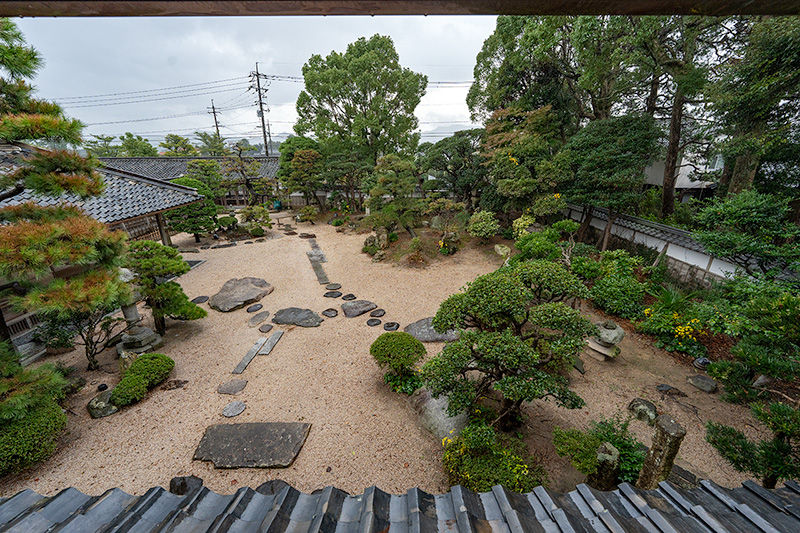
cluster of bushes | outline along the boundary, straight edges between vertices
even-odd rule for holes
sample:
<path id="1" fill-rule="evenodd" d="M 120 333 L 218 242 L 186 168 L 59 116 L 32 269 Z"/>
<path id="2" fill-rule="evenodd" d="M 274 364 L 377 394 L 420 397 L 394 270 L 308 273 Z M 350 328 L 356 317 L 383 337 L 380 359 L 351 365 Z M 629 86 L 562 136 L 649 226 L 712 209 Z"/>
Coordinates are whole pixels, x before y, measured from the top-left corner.
<path id="1" fill-rule="evenodd" d="M 140 401 L 146 394 L 148 390 L 153 388 L 166 380 L 174 366 L 174 361 L 166 355 L 158 353 L 148 353 L 140 356 L 133 362 L 111 394 L 111 403 L 119 407 L 123 407 Z"/>
<path id="2" fill-rule="evenodd" d="M 393 391 L 411 394 L 423 384 L 415 367 L 426 354 L 426 349 L 421 342 L 408 333 L 404 332 L 386 332 L 379 336 L 370 347 L 370 353 L 381 368 L 389 368 L 384 377 L 384 381 L 389 384 Z"/>

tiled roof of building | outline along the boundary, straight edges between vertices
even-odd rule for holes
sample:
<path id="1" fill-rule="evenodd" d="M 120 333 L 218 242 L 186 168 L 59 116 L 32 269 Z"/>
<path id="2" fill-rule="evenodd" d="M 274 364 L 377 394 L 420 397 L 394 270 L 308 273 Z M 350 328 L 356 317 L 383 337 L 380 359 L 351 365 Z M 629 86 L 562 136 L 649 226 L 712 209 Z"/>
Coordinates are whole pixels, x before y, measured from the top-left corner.
<path id="1" fill-rule="evenodd" d="M 212 160 L 221 163 L 226 158 L 222 157 L 200 156 L 202 157 L 103 157 L 99 158 L 102 163 L 108 167 L 163 180 L 168 180 L 185 176 L 188 162 L 202 160 Z M 252 160 L 260 162 L 259 177 L 264 178 L 275 178 L 278 168 L 278 157 L 268 156 L 256 156 L 254 157 L 245 157 L 244 160 Z"/>
<path id="2" fill-rule="evenodd" d="M 33 195 L 30 191 L 26 191 L 8 200 L 0 202 L 0 207 L 32 201 L 42 205 L 52 205 L 65 202 L 81 207 L 89 216 L 103 223 L 110 224 L 159 212 L 195 202 L 203 198 L 194 189 L 135 174 L 102 167 L 97 170 L 103 177 L 106 188 L 102 195 L 85 199 L 81 199 L 74 195 L 68 194 L 58 198 Z M 0 173 L 7 172 L 17 167 L 20 157 L 34 149 L 25 145 L 2 143 L 0 147 Z"/>
<path id="3" fill-rule="evenodd" d="M 526 494 L 517 494 L 497 485 L 489 492 L 475 493 L 456 485 L 447 494 L 431 495 L 413 488 L 404 494 L 392 495 L 373 487 L 358 495 L 350 495 L 333 487 L 327 487 L 311 494 L 302 493 L 280 481 L 267 482 L 255 490 L 245 487 L 230 495 L 221 495 L 203 487 L 198 479 L 198 485 L 179 496 L 156 486 L 140 496 L 131 496 L 117 487 L 93 498 L 71 487 L 51 497 L 44 497 L 28 489 L 6 499 L 0 499 L 0 530 L 31 533 L 56 530 L 67 532 L 122 531 L 197 532 L 201 531 L 270 532 L 503 532 L 514 533 L 555 532 L 719 532 L 797 532 L 800 527 L 800 485 L 791 481 L 778 490 L 767 490 L 749 481 L 738 489 L 725 489 L 705 480 L 698 489 L 684 490 L 664 481 L 657 490 L 643 491 L 624 483 L 614 492 L 600 492 L 582 484 L 567 494 L 552 492 L 540 486 Z"/>

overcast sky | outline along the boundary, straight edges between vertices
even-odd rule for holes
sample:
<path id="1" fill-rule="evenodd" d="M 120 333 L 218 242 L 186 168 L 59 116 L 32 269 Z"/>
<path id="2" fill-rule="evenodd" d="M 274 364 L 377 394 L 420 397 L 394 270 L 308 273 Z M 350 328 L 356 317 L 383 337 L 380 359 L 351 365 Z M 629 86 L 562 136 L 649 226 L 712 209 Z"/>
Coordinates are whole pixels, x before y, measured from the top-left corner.
<path id="1" fill-rule="evenodd" d="M 191 137 L 194 130 L 213 131 L 213 118 L 206 112 L 212 100 L 223 111 L 218 115 L 222 136 L 231 139 L 247 138 L 260 143 L 260 124 L 256 115 L 255 93 L 246 91 L 250 83 L 247 77 L 259 61 L 259 71 L 268 75 L 301 77 L 301 67 L 312 54 L 328 55 L 332 50 L 344 51 L 349 42 L 378 33 L 392 37 L 402 65 L 427 75 L 430 82 L 470 82 L 476 56 L 484 41 L 494 29 L 496 17 L 426 17 L 321 17 L 48 19 L 34 18 L 16 20 L 28 42 L 39 50 L 47 63 L 34 82 L 40 97 L 59 101 L 70 115 L 86 123 L 85 134 L 121 134 L 127 131 L 140 134 L 156 144 L 169 132 Z M 454 130 L 471 127 L 465 99 L 469 84 L 430 85 L 417 111 L 424 140 L 436 141 Z M 295 102 L 303 83 L 272 80 L 267 96 L 273 140 L 285 138 L 296 119 Z M 142 120 L 176 115 L 182 116 L 157 120 Z"/>

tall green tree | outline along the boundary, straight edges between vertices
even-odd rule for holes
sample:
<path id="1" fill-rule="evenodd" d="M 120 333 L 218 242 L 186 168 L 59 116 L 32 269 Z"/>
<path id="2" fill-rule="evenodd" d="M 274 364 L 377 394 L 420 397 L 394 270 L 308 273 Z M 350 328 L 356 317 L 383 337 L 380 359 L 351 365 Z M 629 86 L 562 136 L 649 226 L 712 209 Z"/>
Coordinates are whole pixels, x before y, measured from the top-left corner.
<path id="1" fill-rule="evenodd" d="M 198 154 L 197 149 L 193 146 L 188 138 L 173 134 L 167 134 L 164 141 L 159 144 L 165 151 L 164 155 L 169 157 L 194 156 Z"/>
<path id="2" fill-rule="evenodd" d="M 165 215 L 170 225 L 174 230 L 193 234 L 196 242 L 200 243 L 200 234 L 213 232 L 217 228 L 216 209 L 210 188 L 200 181 L 192 178 L 183 177 L 175 179 L 170 183 L 195 188 L 205 199 L 199 202 L 167 211 Z"/>
<path id="3" fill-rule="evenodd" d="M 193 320 L 205 317 L 207 312 L 189 300 L 180 285 L 174 281 L 164 281 L 189 271 L 189 266 L 175 249 L 153 241 L 144 240 L 131 243 L 128 256 L 129 266 L 136 276 L 135 280 L 146 303 L 151 309 L 156 331 L 163 336 L 166 328 L 166 317 L 181 320 Z"/>
<path id="4" fill-rule="evenodd" d="M 199 181 L 208 187 L 210 196 L 206 197 L 220 202 L 224 206 L 224 201 L 227 190 L 221 170 L 221 167 L 218 161 L 210 160 L 194 160 L 187 163 L 187 171 L 185 177 Z"/>
<path id="5" fill-rule="evenodd" d="M 379 158 L 374 170 L 375 176 L 375 185 L 370 191 L 370 196 L 382 203 L 385 195 L 389 197 L 388 202 L 399 201 L 410 198 L 414 191 L 417 180 L 417 168 L 414 162 L 394 154 L 389 154 Z"/>
<path id="6" fill-rule="evenodd" d="M 314 54 L 303 67 L 305 88 L 297 98 L 298 121 L 294 129 L 300 136 L 312 131 L 322 144 L 335 137 L 339 143 L 356 150 L 374 167 L 379 156 L 393 153 L 411 155 L 418 142 L 419 134 L 415 132 L 419 122 L 414 114 L 427 85 L 427 77 L 402 67 L 391 38 L 377 34 L 368 39 L 362 38 L 349 45 L 344 53 L 332 52 L 326 57 Z"/>
<path id="7" fill-rule="evenodd" d="M 226 156 L 230 154 L 230 150 L 227 146 L 225 139 L 216 133 L 211 133 L 199 131 L 194 132 L 198 142 L 197 148 L 201 155 L 210 156 Z"/>
<path id="8" fill-rule="evenodd" d="M 122 147 L 118 144 L 111 144 L 116 140 L 116 136 L 104 135 L 92 135 L 93 139 L 84 142 L 84 147 L 89 154 L 99 157 L 117 157 L 122 155 Z"/>
<path id="9" fill-rule="evenodd" d="M 27 202 L 0 208 L 0 277 L 20 283 L 28 292 L 13 299 L 18 307 L 64 316 L 76 313 L 92 312 L 101 307 L 116 304 L 127 292 L 127 285 L 119 280 L 118 267 L 124 247 L 125 234 L 107 230 L 103 224 L 89 217 L 76 207 L 62 204 L 44 206 Z M 33 98 L 31 85 L 24 79 L 33 77 L 42 63 L 38 52 L 26 44 L 22 35 L 10 19 L 0 19 L 0 140 L 11 142 L 53 140 L 69 145 L 80 145 L 81 122 L 68 118 L 56 104 Z M 82 198 L 100 194 L 103 189 L 102 177 L 95 171 L 95 163 L 66 150 L 48 152 L 34 149 L 26 158 L 15 161 L 15 169 L 0 173 L 0 200 L 12 201 L 26 191 L 45 197 L 60 197 L 67 192 Z M 52 279 L 53 270 L 72 266 L 84 267 L 84 272 L 68 279 Z M 89 358 L 89 369 L 97 369 L 97 361 Z"/>
<path id="10" fill-rule="evenodd" d="M 279 148 L 279 166 L 276 175 L 283 187 L 291 188 L 290 184 L 292 180 L 292 163 L 296 151 L 301 150 L 313 150 L 321 153 L 321 149 L 317 141 L 308 137 L 300 136 L 290 136 L 287 140 L 282 143 Z"/>
<path id="11" fill-rule="evenodd" d="M 323 156 L 317 150 L 311 149 L 300 149 L 295 151 L 290 165 L 291 171 L 289 178 L 281 181 L 286 188 L 288 193 L 301 192 L 309 206 L 313 200 L 318 203 L 321 211 L 325 207 L 316 192 L 323 188 L 324 182 L 322 175 Z"/>
<path id="12" fill-rule="evenodd" d="M 421 171 L 433 174 L 458 201 L 465 203 L 469 212 L 473 211 L 483 189 L 488 184 L 488 170 L 485 158 L 480 155 L 481 142 L 484 129 L 472 129 L 456 132 L 450 137 L 445 138 L 434 144 L 427 143 L 421 146 L 418 162 Z"/>
<path id="13" fill-rule="evenodd" d="M 150 144 L 148 140 L 138 135 L 134 135 L 127 131 L 124 135 L 119 137 L 120 141 L 121 155 L 132 157 L 154 157 L 158 156 L 158 152 L 156 148 Z"/>
<path id="14" fill-rule="evenodd" d="M 248 197 L 248 207 L 258 204 L 258 196 L 273 192 L 277 195 L 277 181 L 273 182 L 260 175 L 261 162 L 244 156 L 245 146 L 236 144 L 231 147 L 233 153 L 223 161 L 221 170 L 225 177 L 224 184 L 228 187 L 244 187 Z"/>

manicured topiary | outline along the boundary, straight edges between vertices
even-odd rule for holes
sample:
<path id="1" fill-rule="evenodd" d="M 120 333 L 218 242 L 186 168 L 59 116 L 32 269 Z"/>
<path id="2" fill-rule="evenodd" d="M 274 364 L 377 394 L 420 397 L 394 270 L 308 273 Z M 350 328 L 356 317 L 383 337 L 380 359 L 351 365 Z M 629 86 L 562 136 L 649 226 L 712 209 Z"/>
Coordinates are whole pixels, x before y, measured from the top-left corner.
<path id="1" fill-rule="evenodd" d="M 474 237 L 478 237 L 483 244 L 490 238 L 497 234 L 501 229 L 500 225 L 496 219 L 494 213 L 490 211 L 477 211 L 470 218 L 467 228 L 467 232 Z"/>
<path id="2" fill-rule="evenodd" d="M 145 378 L 148 388 L 152 388 L 166 380 L 170 373 L 174 367 L 174 360 L 163 354 L 159 353 L 149 353 L 143 354 L 132 363 L 125 376 L 134 375 L 139 375 Z"/>
<path id="3" fill-rule="evenodd" d="M 250 226 L 249 226 L 248 230 L 251 236 L 256 237 L 262 237 L 266 234 L 264 228 L 259 225 L 252 225 Z"/>
<path id="4" fill-rule="evenodd" d="M 53 400 L 48 400 L 35 407 L 22 419 L 0 425 L 0 476 L 22 469 L 29 465 L 47 458 L 54 452 L 58 438 L 66 426 L 66 416 L 59 405 Z"/>
<path id="5" fill-rule="evenodd" d="M 113 390 L 110 399 L 111 403 L 119 407 L 123 407 L 137 402 L 144 398 L 148 390 L 147 383 L 147 379 L 142 375 L 126 373 L 126 375 Z"/>
<path id="6" fill-rule="evenodd" d="M 387 332 L 379 336 L 370 347 L 370 353 L 382 368 L 388 366 L 391 371 L 397 375 L 414 374 L 414 365 L 422 359 L 426 353 L 426 349 L 422 343 L 407 332 Z"/>

